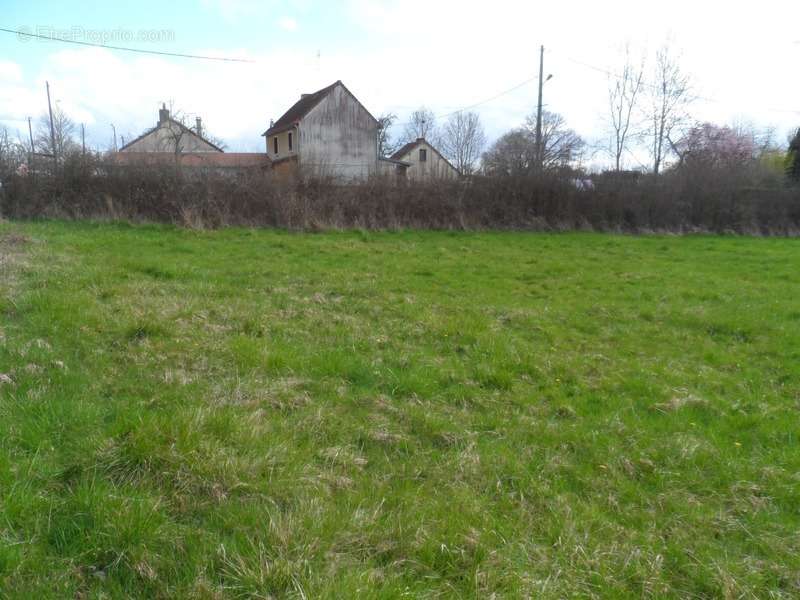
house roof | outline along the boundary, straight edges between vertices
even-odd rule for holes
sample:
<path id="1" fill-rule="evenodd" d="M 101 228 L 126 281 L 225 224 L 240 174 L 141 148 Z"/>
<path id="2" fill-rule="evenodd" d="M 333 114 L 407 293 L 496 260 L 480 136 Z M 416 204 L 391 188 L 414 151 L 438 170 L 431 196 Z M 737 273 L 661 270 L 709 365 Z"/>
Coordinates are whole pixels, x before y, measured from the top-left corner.
<path id="1" fill-rule="evenodd" d="M 344 90 L 366 111 L 373 120 L 377 122 L 377 120 L 344 85 L 341 80 L 337 80 L 336 82 L 311 94 L 303 94 L 300 99 L 263 133 L 262 136 L 268 136 L 283 132 L 294 127 L 334 89 L 337 85 L 341 85 Z"/>
<path id="2" fill-rule="evenodd" d="M 394 153 L 391 156 L 392 159 L 399 160 L 400 157 L 405 156 L 413 150 L 421 141 L 420 139 L 407 143 L 400 148 Z"/>
<path id="3" fill-rule="evenodd" d="M 419 145 L 423 143 L 430 147 L 440 158 L 458 173 L 460 174 L 460 171 L 446 158 L 436 149 L 436 147 L 424 138 L 417 138 L 416 140 L 407 143 L 395 152 L 391 157 L 393 159 L 398 160 L 407 155 Z"/>
<path id="4" fill-rule="evenodd" d="M 197 137 L 212 147 L 219 152 L 223 154 L 224 150 L 212 142 L 180 122 L 170 117 L 167 122 L 175 124 L 185 132 L 183 133 L 189 133 L 194 136 Z M 119 148 L 118 152 L 121 152 L 135 143 L 146 137 L 160 128 L 163 123 L 159 122 L 156 126 L 152 127 L 136 138 L 130 141 Z"/>
<path id="5" fill-rule="evenodd" d="M 403 166 L 408 167 L 412 166 L 410 165 L 412 164 L 404 161 L 389 157 L 379 157 L 379 160 L 382 161 L 400 165 Z"/>

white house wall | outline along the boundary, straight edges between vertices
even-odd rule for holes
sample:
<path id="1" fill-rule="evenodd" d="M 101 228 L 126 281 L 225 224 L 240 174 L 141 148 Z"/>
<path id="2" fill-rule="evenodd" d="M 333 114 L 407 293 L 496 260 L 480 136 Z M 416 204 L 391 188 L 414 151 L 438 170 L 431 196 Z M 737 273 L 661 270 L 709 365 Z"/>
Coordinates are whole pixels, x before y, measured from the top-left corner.
<path id="1" fill-rule="evenodd" d="M 267 153 L 273 161 L 289 157 L 297 154 L 297 135 L 296 130 L 292 129 L 265 138 L 267 141 Z M 274 139 L 278 138 L 278 153 L 275 153 Z M 289 149 L 289 136 L 291 132 L 292 138 L 292 150 Z"/>
<path id="2" fill-rule="evenodd" d="M 377 124 L 371 115 L 339 84 L 302 119 L 299 129 L 300 142 L 298 151 L 303 171 L 314 171 L 322 175 L 330 175 L 343 179 L 364 179 L 377 173 Z"/>
<path id="3" fill-rule="evenodd" d="M 176 139 L 180 146 L 180 153 L 220 152 L 218 150 L 191 131 L 183 130 L 175 123 L 171 123 L 159 127 L 126 147 L 122 152 L 165 152 L 176 153 Z"/>
<path id="4" fill-rule="evenodd" d="M 411 164 L 407 171 L 407 178 L 413 180 L 418 181 L 436 179 L 454 179 L 459 177 L 458 171 L 453 167 L 436 152 L 431 145 L 425 142 L 421 142 L 408 153 L 397 158 Z M 427 158 L 426 162 L 420 161 L 420 149 L 426 150 Z"/>

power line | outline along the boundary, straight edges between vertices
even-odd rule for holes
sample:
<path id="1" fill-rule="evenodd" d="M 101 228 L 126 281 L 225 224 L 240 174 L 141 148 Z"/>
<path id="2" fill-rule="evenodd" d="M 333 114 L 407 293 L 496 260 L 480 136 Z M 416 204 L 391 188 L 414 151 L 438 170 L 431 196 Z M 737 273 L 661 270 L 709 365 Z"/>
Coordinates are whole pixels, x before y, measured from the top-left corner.
<path id="1" fill-rule="evenodd" d="M 440 115 L 437 115 L 433 118 L 438 119 L 446 118 L 455 114 L 478 107 L 493 101 L 503 96 L 513 92 L 522 87 L 534 81 L 539 80 L 537 75 L 491 97 L 471 105 L 460 108 L 451 112 Z"/>
<path id="2" fill-rule="evenodd" d="M 624 77 L 618 73 L 605 68 L 596 66 L 574 58 L 567 55 L 561 55 L 569 61 L 576 64 L 584 67 L 604 74 L 610 77 L 621 80 Z M 711 97 L 693 94 L 692 98 L 710 103 L 726 105 L 730 106 L 731 103 Z M 800 114 L 800 110 L 795 110 L 789 109 L 765 107 L 762 110 L 769 112 L 796 114 Z M 658 90 L 659 86 L 642 81 L 643 86 Z"/>
<path id="3" fill-rule="evenodd" d="M 0 32 L 10 33 L 22 37 L 41 39 L 57 42 L 93 47 L 136 53 L 173 57 L 203 60 L 226 62 L 247 63 L 255 63 L 256 61 L 250 59 L 208 56 L 179 53 L 163 51 L 141 49 L 81 41 L 49 36 L 22 31 L 4 28 L 0 27 Z"/>
<path id="4" fill-rule="evenodd" d="M 450 112 L 432 116 L 434 120 L 438 120 L 446 118 L 464 111 L 478 107 L 493 101 L 503 96 L 513 92 L 530 83 L 539 79 L 538 75 L 537 75 L 523 81 L 514 86 L 496 94 L 493 96 L 470 105 L 459 108 Z M 403 126 L 413 123 L 410 121 L 393 124 L 396 126 Z"/>

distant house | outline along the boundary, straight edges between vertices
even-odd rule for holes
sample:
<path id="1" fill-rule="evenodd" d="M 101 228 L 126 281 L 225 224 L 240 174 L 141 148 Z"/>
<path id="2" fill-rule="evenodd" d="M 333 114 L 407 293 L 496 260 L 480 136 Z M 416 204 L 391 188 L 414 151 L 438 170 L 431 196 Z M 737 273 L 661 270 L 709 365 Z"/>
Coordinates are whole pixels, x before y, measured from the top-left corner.
<path id="1" fill-rule="evenodd" d="M 393 160 L 401 161 L 409 165 L 406 172 L 407 179 L 418 181 L 426 181 L 438 179 L 457 179 L 460 175 L 459 171 L 429 142 L 424 138 L 418 138 L 417 140 L 407 143 L 391 156 Z"/>
<path id="2" fill-rule="evenodd" d="M 234 175 L 246 172 L 265 171 L 270 168 L 270 159 L 263 153 L 239 153 L 209 152 L 185 153 L 177 154 L 166 152 L 137 152 L 128 151 L 116 153 L 112 155 L 114 163 L 120 166 L 167 166 L 171 167 L 178 166 L 190 172 L 202 172 L 223 175 Z"/>
<path id="3" fill-rule="evenodd" d="M 120 148 L 118 152 L 165 152 L 174 154 L 191 153 L 206 153 L 211 152 L 222 153 L 223 149 L 203 137 L 201 117 L 196 118 L 196 129 L 191 129 L 170 116 L 170 112 L 163 103 L 159 113 L 158 123 L 152 128 Z"/>
<path id="4" fill-rule="evenodd" d="M 144 165 L 149 166 L 166 165 L 177 166 L 192 171 L 214 172 L 218 174 L 237 174 L 246 171 L 269 169 L 270 163 L 269 157 L 263 153 L 225 153 L 223 149 L 203 136 L 202 121 L 198 116 L 194 130 L 188 127 L 170 116 L 170 111 L 162 104 L 157 125 L 125 145 L 112 155 L 115 163 L 121 166 Z"/>
<path id="5" fill-rule="evenodd" d="M 292 172 L 299 167 L 308 173 L 331 176 L 341 180 L 363 180 L 386 170 L 385 166 L 379 165 L 377 145 L 378 121 L 344 85 L 340 80 L 312 94 L 305 94 L 261 135 L 265 136 L 266 148 L 274 170 L 279 173 Z M 395 169 L 402 165 L 393 164 L 390 168 Z"/>

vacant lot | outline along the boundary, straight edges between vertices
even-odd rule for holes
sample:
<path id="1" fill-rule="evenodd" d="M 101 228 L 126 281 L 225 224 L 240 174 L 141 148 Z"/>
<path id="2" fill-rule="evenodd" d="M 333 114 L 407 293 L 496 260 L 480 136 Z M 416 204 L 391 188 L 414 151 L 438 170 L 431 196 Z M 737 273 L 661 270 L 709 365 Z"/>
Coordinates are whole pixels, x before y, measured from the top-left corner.
<path id="1" fill-rule="evenodd" d="M 47 223 L 0 226 L 0 595 L 9 598 L 126 597 L 488 597 L 797 597 L 800 593 L 800 241 L 772 239 L 574 235 L 394 233 L 297 234 L 241 230 L 197 232 L 160 227 Z"/>

